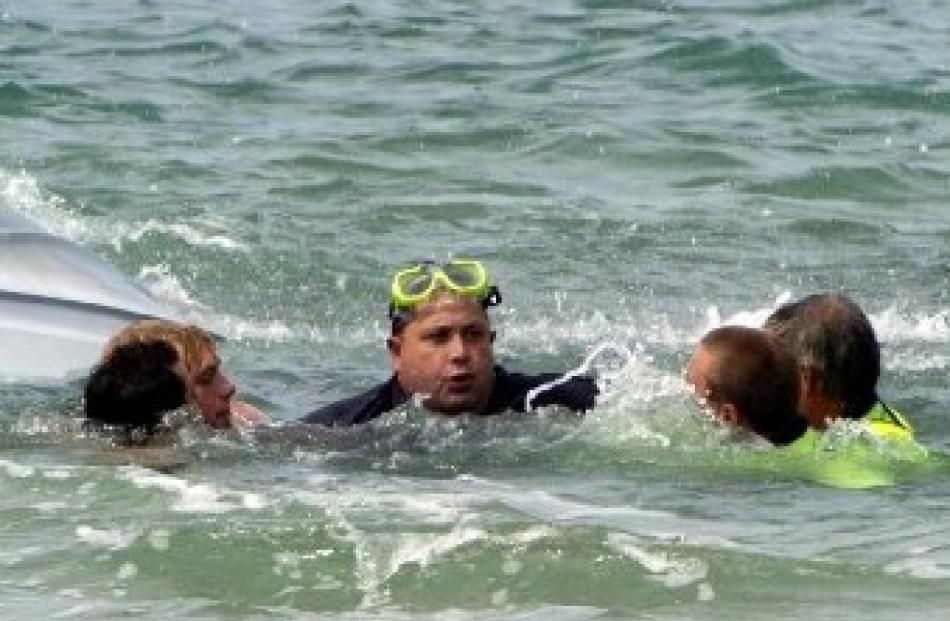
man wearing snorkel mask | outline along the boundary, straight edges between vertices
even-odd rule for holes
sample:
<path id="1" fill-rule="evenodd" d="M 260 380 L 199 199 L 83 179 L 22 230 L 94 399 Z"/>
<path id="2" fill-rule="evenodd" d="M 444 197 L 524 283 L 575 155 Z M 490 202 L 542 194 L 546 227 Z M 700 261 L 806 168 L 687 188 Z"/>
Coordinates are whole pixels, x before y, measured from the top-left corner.
<path id="1" fill-rule="evenodd" d="M 522 411 L 555 404 L 579 413 L 593 407 L 598 390 L 593 380 L 586 377 L 572 378 L 542 391 L 528 404 L 528 393 L 559 378 L 560 374 L 527 375 L 509 372 L 493 363 L 494 336 L 486 310 L 501 302 L 501 295 L 481 261 L 456 258 L 443 265 L 427 262 L 414 263 L 396 272 L 391 283 L 389 315 L 392 327 L 387 344 L 393 377 L 362 394 L 330 404 L 311 413 L 301 420 L 306 423 L 343 426 L 364 423 L 404 404 L 414 396 L 420 399 L 425 408 L 434 412 L 451 415 L 463 413 L 494 414 L 509 410 Z"/>

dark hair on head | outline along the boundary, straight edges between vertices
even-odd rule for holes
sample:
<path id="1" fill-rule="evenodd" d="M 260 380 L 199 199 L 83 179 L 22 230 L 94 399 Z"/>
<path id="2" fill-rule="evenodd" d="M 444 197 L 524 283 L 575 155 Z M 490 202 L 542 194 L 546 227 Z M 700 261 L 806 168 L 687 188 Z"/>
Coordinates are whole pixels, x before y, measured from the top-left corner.
<path id="1" fill-rule="evenodd" d="M 171 345 L 163 340 L 129 342 L 116 348 L 92 370 L 85 387 L 85 413 L 88 419 L 101 424 L 122 426 L 130 430 L 137 429 L 150 433 L 161 421 L 164 413 L 182 406 L 186 402 L 187 390 L 184 379 L 175 368 L 178 361 L 178 354 Z"/>
<path id="2" fill-rule="evenodd" d="M 737 326 L 726 326 L 711 330 L 700 342 L 714 358 L 708 379 L 709 398 L 712 402 L 731 402 L 752 431 L 777 445 L 787 445 L 805 433 L 807 422 L 797 414 L 798 387 L 798 374 L 795 360 L 782 344 L 762 330 Z"/>
<path id="3" fill-rule="evenodd" d="M 402 312 L 397 314 L 393 314 L 391 318 L 391 328 L 390 335 L 394 337 L 401 335 L 407 325 L 410 321 L 412 316 L 410 312 Z"/>
<path id="4" fill-rule="evenodd" d="M 839 400 L 846 405 L 842 417 L 857 419 L 864 416 L 877 400 L 876 385 L 881 372 L 880 347 L 870 321 L 858 305 L 849 298 L 840 294 L 816 294 L 782 306 L 769 317 L 764 327 L 783 341 L 797 359 L 799 365 L 815 368 L 820 378 L 820 388 L 826 397 Z"/>

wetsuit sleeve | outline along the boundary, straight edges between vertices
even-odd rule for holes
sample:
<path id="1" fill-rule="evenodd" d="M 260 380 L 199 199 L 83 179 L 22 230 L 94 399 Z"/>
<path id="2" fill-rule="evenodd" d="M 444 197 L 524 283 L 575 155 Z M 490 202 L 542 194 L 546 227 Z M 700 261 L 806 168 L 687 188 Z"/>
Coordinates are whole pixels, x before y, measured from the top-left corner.
<path id="1" fill-rule="evenodd" d="M 527 411 L 526 397 L 533 390 L 542 388 L 530 403 L 530 410 L 550 406 L 559 406 L 575 412 L 584 412 L 594 407 L 599 390 L 593 378 L 582 376 L 574 377 L 556 384 L 564 375 L 554 373 L 531 375 L 508 372 L 501 367 L 495 367 L 496 379 L 494 392 L 489 409 L 489 413 L 497 413 L 507 409 L 522 412 Z M 543 389 L 548 383 L 552 386 Z"/>
<path id="2" fill-rule="evenodd" d="M 362 424 L 380 416 L 405 402 L 407 398 L 398 386 L 394 378 L 361 394 L 335 402 L 313 411 L 301 418 L 298 422 L 328 426 L 346 426 Z"/>
<path id="3" fill-rule="evenodd" d="M 560 406 L 575 412 L 586 412 L 594 407 L 599 390 L 595 382 L 592 378 L 582 376 L 572 378 L 562 383 L 540 392 L 532 401 L 530 405 L 532 409 L 549 406 Z"/>

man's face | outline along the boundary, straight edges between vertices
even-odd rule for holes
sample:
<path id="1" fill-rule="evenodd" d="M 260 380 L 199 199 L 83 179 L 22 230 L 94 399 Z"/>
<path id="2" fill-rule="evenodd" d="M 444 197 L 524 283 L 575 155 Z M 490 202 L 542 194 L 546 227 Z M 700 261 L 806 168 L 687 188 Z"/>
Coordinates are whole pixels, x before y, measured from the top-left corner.
<path id="1" fill-rule="evenodd" d="M 484 311 L 475 301 L 443 294 L 418 309 L 399 335 L 391 337 L 388 341 L 391 362 L 401 387 L 408 392 L 427 396 L 424 403 L 427 408 L 441 413 L 478 412 L 486 407 L 493 387 L 494 379 L 492 344 L 494 337 Z"/>
<path id="2" fill-rule="evenodd" d="M 201 363 L 198 367 L 189 377 L 188 387 L 191 395 L 192 401 L 198 408 L 204 421 L 213 428 L 229 428 L 231 424 L 231 398 L 235 392 L 235 386 L 221 373 L 220 360 L 215 351 L 209 350 L 202 354 Z"/>

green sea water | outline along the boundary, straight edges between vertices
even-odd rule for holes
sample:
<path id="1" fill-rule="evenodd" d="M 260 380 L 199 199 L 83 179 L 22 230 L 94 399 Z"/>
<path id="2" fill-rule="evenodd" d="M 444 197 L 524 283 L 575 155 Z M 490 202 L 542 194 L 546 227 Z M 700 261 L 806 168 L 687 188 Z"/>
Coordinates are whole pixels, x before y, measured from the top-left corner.
<path id="1" fill-rule="evenodd" d="M 604 399 L 583 421 L 551 411 L 535 417 L 442 420 L 408 408 L 364 429 L 327 434 L 278 433 L 252 438 L 192 430 L 155 462 L 129 465 L 75 429 L 82 381 L 0 387 L 0 619 L 433 619 L 484 620 L 665 619 L 940 619 L 950 610 L 950 436 L 946 425 L 950 394 L 950 2 L 810 1 L 429 0 L 370 2 L 139 0 L 0 0 L 0 197 L 55 232 L 91 249 L 188 318 L 224 336 L 220 351 L 243 396 L 283 422 L 384 379 L 387 275 L 405 259 L 466 254 L 483 258 L 500 284 L 505 303 L 493 311 L 499 362 L 525 372 L 567 370 L 588 361 L 605 382 Z M 780 301 L 828 289 L 845 291 L 866 307 L 883 345 L 882 395 L 912 419 L 933 457 L 923 466 L 881 453 L 889 484 L 859 491 L 830 488 L 803 465 L 735 439 L 696 415 L 683 393 L 680 370 L 699 335 L 724 321 L 759 322 Z"/>

